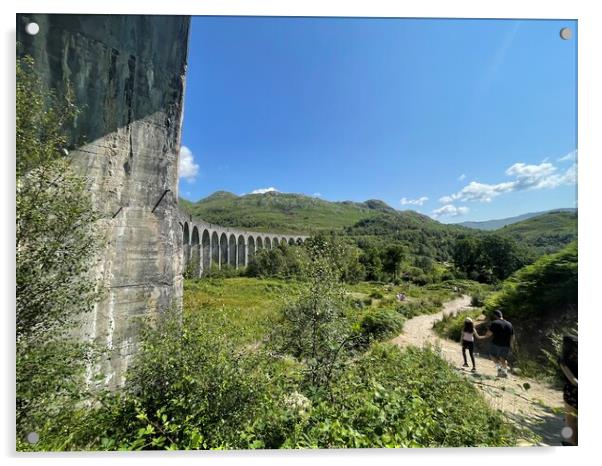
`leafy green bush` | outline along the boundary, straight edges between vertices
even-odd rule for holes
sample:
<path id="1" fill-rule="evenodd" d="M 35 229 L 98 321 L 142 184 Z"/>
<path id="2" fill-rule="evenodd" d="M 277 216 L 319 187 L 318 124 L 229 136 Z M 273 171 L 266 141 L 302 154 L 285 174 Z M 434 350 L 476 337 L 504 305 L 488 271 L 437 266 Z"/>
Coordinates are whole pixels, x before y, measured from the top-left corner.
<path id="1" fill-rule="evenodd" d="M 274 277 L 285 278 L 302 277 L 305 266 L 308 259 L 304 248 L 300 246 L 280 245 L 270 250 L 266 249 L 256 251 L 255 255 L 250 259 L 246 274 L 252 277 Z"/>
<path id="2" fill-rule="evenodd" d="M 550 313 L 565 311 L 577 307 L 578 260 L 577 243 L 573 242 L 557 253 L 541 257 L 534 263 L 521 269 L 504 283 L 501 290 L 488 298 L 485 305 L 487 312 L 500 308 L 508 318 L 522 317 L 523 318 L 538 315 L 542 316 Z"/>
<path id="3" fill-rule="evenodd" d="M 351 326 L 345 312 L 347 303 L 345 292 L 340 283 L 340 270 L 332 256 L 337 254 L 338 245 L 322 238 L 314 238 L 306 244 L 309 260 L 306 272 L 306 281 L 298 299 L 285 306 L 270 338 L 271 346 L 280 353 L 292 355 L 305 365 L 305 374 L 303 387 L 314 392 L 329 391 L 332 379 L 341 368 L 344 361 L 348 355 L 352 339 Z"/>
<path id="4" fill-rule="evenodd" d="M 424 314 L 432 314 L 441 310 L 442 302 L 439 298 L 433 297 L 426 297 L 400 303 L 397 307 L 397 313 L 398 313 L 407 319 Z"/>
<path id="5" fill-rule="evenodd" d="M 136 450 L 143 449 L 193 449 L 252 448 L 245 432 L 250 429 L 257 418 L 265 419 L 269 412 L 282 414 L 284 407 L 282 403 L 288 381 L 284 372 L 279 372 L 280 377 L 274 379 L 272 371 L 278 366 L 268 364 L 269 360 L 259 351 L 250 351 L 235 347 L 216 329 L 204 326 L 199 319 L 182 318 L 177 311 L 167 311 L 154 325 L 146 324 L 142 326 L 140 350 L 128 370 L 126 382 L 121 395 L 106 397 L 103 408 L 92 412 L 89 417 L 90 428 L 101 438 L 96 438 L 89 432 L 77 442 L 100 442 L 95 448 Z M 277 439 L 272 435 L 273 444 L 261 443 L 262 447 L 278 448 Z M 266 433 L 261 430 L 261 435 L 267 440 Z M 254 442 L 260 434 L 257 428 Z"/>
<path id="6" fill-rule="evenodd" d="M 384 343 L 375 345 L 352 366 L 338 377 L 334 385 L 333 400 L 322 400 L 314 402 L 305 426 L 301 432 L 293 433 L 283 446 L 293 448 L 337 448 L 436 447 L 486 446 L 513 446 L 516 440 L 513 430 L 504 420 L 501 414 L 489 407 L 484 399 L 466 379 L 456 373 L 453 368 L 432 350 L 412 348 L 402 351 L 398 347 Z"/>
<path id="7" fill-rule="evenodd" d="M 398 313 L 393 310 L 385 308 L 377 308 L 365 314 L 360 323 L 361 332 L 367 341 L 380 340 L 395 336 L 401 332 L 403 328 L 404 318 Z"/>
<path id="8" fill-rule="evenodd" d="M 103 246 L 103 239 L 97 224 L 99 216 L 93 207 L 91 196 L 85 178 L 76 173 L 65 154 L 68 143 L 67 130 L 77 113 L 70 91 L 61 96 L 44 86 L 30 56 L 17 59 L 16 124 L 16 421 L 18 449 L 28 448 L 22 441 L 28 432 L 48 433 L 67 420 L 87 395 L 85 385 L 86 369 L 98 355 L 91 346 L 73 341 L 72 333 L 100 296 L 100 287 L 91 271 Z"/>
<path id="9" fill-rule="evenodd" d="M 482 307 L 485 305 L 485 301 L 487 296 L 485 293 L 479 292 L 477 292 L 471 296 L 471 306 L 474 307 Z"/>

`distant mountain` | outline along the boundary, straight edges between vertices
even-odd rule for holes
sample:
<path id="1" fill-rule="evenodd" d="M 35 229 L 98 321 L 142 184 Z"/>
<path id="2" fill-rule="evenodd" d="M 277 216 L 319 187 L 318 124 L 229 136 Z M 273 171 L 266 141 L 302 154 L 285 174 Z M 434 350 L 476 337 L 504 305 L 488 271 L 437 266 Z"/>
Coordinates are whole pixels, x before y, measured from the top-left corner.
<path id="1" fill-rule="evenodd" d="M 562 208 L 546 211 L 528 213 L 513 217 L 485 221 L 473 222 L 464 222 L 457 224 L 468 228 L 484 230 L 496 230 L 505 226 L 520 222 L 528 219 L 546 214 L 552 212 L 576 212 L 576 209 L 570 208 Z"/>
<path id="2" fill-rule="evenodd" d="M 577 239 L 577 226 L 578 214 L 576 209 L 561 209 L 554 211 L 550 211 L 534 217 L 515 223 L 505 226 L 495 231 L 498 234 L 509 237 L 522 244 L 530 247 L 539 255 L 553 253 L 558 251 L 571 242 Z"/>

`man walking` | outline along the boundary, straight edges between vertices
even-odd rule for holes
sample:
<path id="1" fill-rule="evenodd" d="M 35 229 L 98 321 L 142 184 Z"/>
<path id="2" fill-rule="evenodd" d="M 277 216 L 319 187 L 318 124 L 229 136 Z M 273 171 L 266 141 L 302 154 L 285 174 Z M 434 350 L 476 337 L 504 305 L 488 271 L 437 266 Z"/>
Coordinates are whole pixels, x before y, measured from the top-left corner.
<path id="1" fill-rule="evenodd" d="M 492 359 L 496 364 L 498 377 L 507 377 L 508 369 L 507 359 L 510 349 L 512 338 L 514 333 L 512 324 L 503 318 L 502 312 L 496 309 L 493 313 L 493 319 L 486 334 L 478 339 L 487 338 L 493 336 L 492 340 L 490 344 L 490 355 Z"/>

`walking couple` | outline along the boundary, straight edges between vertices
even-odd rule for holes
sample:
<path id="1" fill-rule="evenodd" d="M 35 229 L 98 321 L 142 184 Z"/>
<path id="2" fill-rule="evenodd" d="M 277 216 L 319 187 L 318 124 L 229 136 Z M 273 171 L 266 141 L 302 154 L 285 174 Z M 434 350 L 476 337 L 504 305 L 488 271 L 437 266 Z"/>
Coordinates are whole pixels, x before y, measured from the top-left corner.
<path id="1" fill-rule="evenodd" d="M 511 341 L 514 333 L 512 324 L 503 318 L 501 310 L 495 310 L 492 317 L 492 321 L 485 335 L 481 336 L 478 334 L 474 326 L 474 322 L 469 318 L 465 319 L 461 340 L 462 346 L 462 353 L 464 361 L 464 367 L 469 367 L 466 355 L 466 350 L 468 350 L 472 364 L 472 372 L 476 372 L 476 367 L 474 355 L 474 344 L 475 340 L 483 340 L 492 337 L 489 352 L 492 359 L 496 364 L 497 372 L 498 377 L 507 377 L 508 373 L 508 366 L 507 359 L 510 349 Z"/>

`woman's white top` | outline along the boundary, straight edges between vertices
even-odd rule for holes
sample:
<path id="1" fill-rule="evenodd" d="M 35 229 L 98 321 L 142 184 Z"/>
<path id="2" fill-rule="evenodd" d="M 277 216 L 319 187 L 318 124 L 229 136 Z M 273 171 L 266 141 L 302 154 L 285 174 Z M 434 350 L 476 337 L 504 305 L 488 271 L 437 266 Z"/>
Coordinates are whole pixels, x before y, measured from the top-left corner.
<path id="1" fill-rule="evenodd" d="M 471 332 L 463 332 L 463 333 L 462 337 L 463 341 L 474 342 L 474 334 Z"/>

